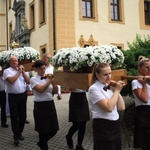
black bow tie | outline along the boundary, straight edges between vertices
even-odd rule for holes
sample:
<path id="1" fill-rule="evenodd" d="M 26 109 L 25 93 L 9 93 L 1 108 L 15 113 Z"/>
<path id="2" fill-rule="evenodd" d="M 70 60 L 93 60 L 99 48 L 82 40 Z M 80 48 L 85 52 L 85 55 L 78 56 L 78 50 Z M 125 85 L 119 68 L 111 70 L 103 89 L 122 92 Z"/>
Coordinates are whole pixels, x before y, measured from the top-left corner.
<path id="1" fill-rule="evenodd" d="M 48 78 L 45 76 L 40 78 L 42 79 L 41 80 Z"/>
<path id="2" fill-rule="evenodd" d="M 110 85 L 106 86 L 105 87 L 104 85 L 103 90 L 108 91 L 106 90 L 110 90 Z"/>

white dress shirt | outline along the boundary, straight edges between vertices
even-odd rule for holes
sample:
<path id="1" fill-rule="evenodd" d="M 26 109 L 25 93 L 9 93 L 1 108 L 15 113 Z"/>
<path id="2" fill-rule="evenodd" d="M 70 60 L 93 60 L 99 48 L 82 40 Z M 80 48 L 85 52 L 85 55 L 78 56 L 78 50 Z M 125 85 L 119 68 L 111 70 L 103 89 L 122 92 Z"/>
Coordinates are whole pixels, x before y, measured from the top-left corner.
<path id="1" fill-rule="evenodd" d="M 19 72 L 11 67 L 8 67 L 10 68 L 4 70 L 3 74 L 3 78 L 5 81 L 6 87 L 7 85 L 6 92 L 9 93 L 17 94 L 24 93 L 26 90 L 26 86 L 24 78 L 22 74 L 20 74 L 20 75 L 17 79 L 13 84 L 11 84 L 6 80 L 9 76 L 10 77 L 15 75 Z"/>
<path id="2" fill-rule="evenodd" d="M 148 92 L 148 103 L 145 103 L 140 100 L 134 93 L 135 92 L 133 92 L 135 104 L 135 106 L 146 105 L 150 105 L 150 85 L 148 84 L 146 84 Z M 133 80 L 132 83 L 132 91 L 138 88 L 143 88 L 141 83 L 139 82 L 137 81 L 139 80 Z"/>
<path id="3" fill-rule="evenodd" d="M 44 85 L 45 84 L 47 80 L 48 80 L 50 79 L 45 79 L 41 80 L 41 75 L 40 77 L 37 73 L 36 76 L 32 77 L 30 81 L 30 84 L 33 90 L 34 94 L 34 101 L 37 102 L 49 101 L 53 100 L 53 93 L 52 95 L 53 87 L 51 83 L 48 88 L 42 93 L 39 93 L 35 90 L 34 89 L 35 86 L 39 84 L 42 85 Z"/>
<path id="4" fill-rule="evenodd" d="M 105 85 L 98 81 L 97 81 L 89 88 L 88 92 L 88 96 L 89 102 L 91 106 L 92 116 L 92 118 L 99 118 L 111 120 L 118 120 L 119 116 L 118 112 L 117 111 L 117 107 L 115 106 L 112 112 L 108 112 L 103 109 L 102 108 L 98 106 L 97 102 L 100 101 L 105 98 L 108 100 L 112 97 L 113 93 L 113 92 L 114 91 L 110 90 L 105 91 L 103 88 Z"/>

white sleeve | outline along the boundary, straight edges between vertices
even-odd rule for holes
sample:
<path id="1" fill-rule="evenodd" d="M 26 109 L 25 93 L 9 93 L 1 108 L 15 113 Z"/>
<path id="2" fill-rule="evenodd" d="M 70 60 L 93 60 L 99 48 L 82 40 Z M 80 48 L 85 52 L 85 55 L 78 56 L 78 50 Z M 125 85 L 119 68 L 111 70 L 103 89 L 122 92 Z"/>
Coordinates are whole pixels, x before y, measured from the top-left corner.
<path id="1" fill-rule="evenodd" d="M 32 89 L 38 84 L 39 84 L 35 78 L 33 76 L 30 80 L 30 84 Z"/>
<path id="2" fill-rule="evenodd" d="M 90 101 L 94 104 L 101 100 L 105 98 L 105 97 L 100 90 L 95 89 L 97 88 L 91 87 L 90 87 L 88 91 L 88 95 L 89 101 Z"/>
<path id="3" fill-rule="evenodd" d="M 131 84 L 132 86 L 132 91 L 138 88 L 142 88 L 142 84 L 137 81 L 139 80 L 133 80 Z"/>

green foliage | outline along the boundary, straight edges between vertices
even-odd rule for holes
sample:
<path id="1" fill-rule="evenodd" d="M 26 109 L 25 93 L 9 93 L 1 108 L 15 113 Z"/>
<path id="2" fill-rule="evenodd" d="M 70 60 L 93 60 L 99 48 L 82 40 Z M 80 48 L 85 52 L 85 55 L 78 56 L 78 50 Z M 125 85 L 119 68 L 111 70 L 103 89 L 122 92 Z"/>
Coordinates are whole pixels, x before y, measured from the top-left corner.
<path id="1" fill-rule="evenodd" d="M 137 76 L 138 74 L 137 65 L 138 67 L 138 59 L 140 55 L 144 56 L 148 58 L 150 58 L 150 35 L 144 36 L 143 40 L 140 35 L 137 34 L 136 37 L 136 39 L 131 43 L 128 42 L 128 45 L 129 49 L 125 51 L 122 51 L 124 55 L 125 59 L 124 62 L 126 66 L 127 74 L 129 76 Z M 128 81 L 127 86 L 122 90 L 122 94 L 125 95 L 130 94 L 128 95 L 132 95 L 131 85 L 131 81 Z"/>

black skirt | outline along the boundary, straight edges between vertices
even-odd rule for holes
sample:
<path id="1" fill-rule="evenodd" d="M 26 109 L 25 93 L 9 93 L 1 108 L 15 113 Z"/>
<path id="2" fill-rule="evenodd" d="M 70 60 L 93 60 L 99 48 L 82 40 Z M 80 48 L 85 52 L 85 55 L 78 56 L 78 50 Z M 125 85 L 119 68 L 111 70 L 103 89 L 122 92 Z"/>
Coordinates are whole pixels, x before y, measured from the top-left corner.
<path id="1" fill-rule="evenodd" d="M 40 133 L 48 133 L 52 131 L 56 131 L 59 130 L 57 115 L 55 105 L 53 99 L 52 101 L 42 102 L 35 102 L 34 105 L 34 112 L 33 110 L 34 116 L 35 126 L 35 130 Z"/>
<path id="2" fill-rule="evenodd" d="M 118 120 L 116 121 L 112 121 L 104 119 L 94 119 L 93 122 L 93 132 L 94 146 L 94 150 L 121 150 L 121 138 L 120 125 L 120 121 Z"/>
<path id="3" fill-rule="evenodd" d="M 86 92 L 72 92 L 70 96 L 69 103 L 69 122 L 82 122 L 90 120 L 89 109 L 88 100 L 87 102 Z"/>
<path id="4" fill-rule="evenodd" d="M 137 148 L 150 147 L 150 106 L 146 105 L 142 105 L 144 106 L 137 106 L 135 112 L 134 127 L 134 148 Z"/>

